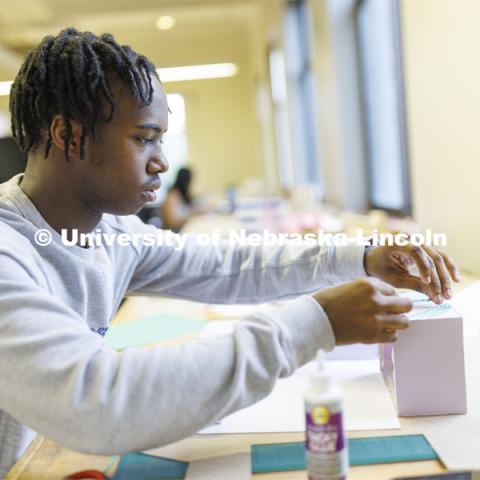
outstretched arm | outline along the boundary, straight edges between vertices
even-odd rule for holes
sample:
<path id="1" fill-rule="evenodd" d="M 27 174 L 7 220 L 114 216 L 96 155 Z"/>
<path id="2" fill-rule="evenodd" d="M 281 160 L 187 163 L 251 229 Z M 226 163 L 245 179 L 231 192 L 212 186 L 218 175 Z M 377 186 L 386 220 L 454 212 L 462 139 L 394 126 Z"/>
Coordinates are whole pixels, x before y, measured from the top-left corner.
<path id="1" fill-rule="evenodd" d="M 219 241 L 216 246 L 199 246 L 195 236 L 190 236 L 183 245 L 185 237 L 179 238 L 177 249 L 173 246 L 143 246 L 139 251 L 136 264 L 128 290 L 130 294 L 159 294 L 211 303 L 257 303 L 280 299 L 293 298 L 302 294 L 310 293 L 323 287 L 349 281 L 366 275 L 363 265 L 364 247 L 355 245 L 338 247 L 302 246 L 243 246 L 233 245 L 226 241 Z M 130 218 L 125 220 L 124 228 L 133 231 L 140 231 L 162 236 L 166 233 L 143 224 L 137 219 Z"/>

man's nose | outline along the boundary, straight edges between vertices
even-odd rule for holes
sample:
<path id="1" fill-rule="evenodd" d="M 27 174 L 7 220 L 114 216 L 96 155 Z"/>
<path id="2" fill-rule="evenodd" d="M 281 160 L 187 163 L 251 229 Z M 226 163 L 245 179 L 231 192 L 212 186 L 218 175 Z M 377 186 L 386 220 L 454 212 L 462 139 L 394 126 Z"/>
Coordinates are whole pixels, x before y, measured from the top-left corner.
<path id="1" fill-rule="evenodd" d="M 164 173 L 168 171 L 169 167 L 168 161 L 167 160 L 165 156 L 161 155 L 154 158 L 151 158 L 148 163 L 147 167 L 147 171 L 149 174 Z"/>

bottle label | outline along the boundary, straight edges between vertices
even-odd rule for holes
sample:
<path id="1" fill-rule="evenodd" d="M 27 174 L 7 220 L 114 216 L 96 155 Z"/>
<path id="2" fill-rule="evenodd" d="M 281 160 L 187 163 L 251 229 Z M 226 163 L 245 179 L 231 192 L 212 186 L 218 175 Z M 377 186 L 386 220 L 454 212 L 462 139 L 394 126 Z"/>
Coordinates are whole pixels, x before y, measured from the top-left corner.
<path id="1" fill-rule="evenodd" d="M 317 405 L 307 406 L 306 423 L 306 453 L 307 469 L 309 473 L 309 479 L 314 480 L 338 480 L 346 478 L 346 474 L 348 467 L 348 458 L 344 433 L 342 411 L 333 413 L 325 406 Z"/>

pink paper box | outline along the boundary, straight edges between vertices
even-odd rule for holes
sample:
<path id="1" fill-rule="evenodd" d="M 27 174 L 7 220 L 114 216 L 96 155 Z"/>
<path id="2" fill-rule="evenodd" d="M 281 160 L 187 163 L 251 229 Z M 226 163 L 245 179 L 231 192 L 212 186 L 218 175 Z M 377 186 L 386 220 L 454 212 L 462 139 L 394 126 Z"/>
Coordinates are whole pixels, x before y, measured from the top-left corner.
<path id="1" fill-rule="evenodd" d="M 351 344 L 353 345 L 340 346 L 336 346 L 332 351 L 325 354 L 326 360 L 368 360 L 378 358 L 378 344 Z"/>
<path id="2" fill-rule="evenodd" d="M 465 414 L 467 410 L 463 337 L 463 320 L 459 313 L 447 304 L 436 306 L 433 302 L 416 300 L 413 311 L 408 315 L 411 321 L 409 328 L 399 333 L 399 338 L 393 346 L 385 346 L 381 355 L 381 364 L 387 385 L 393 385 L 396 399 L 398 416 L 413 416 L 455 414 Z"/>

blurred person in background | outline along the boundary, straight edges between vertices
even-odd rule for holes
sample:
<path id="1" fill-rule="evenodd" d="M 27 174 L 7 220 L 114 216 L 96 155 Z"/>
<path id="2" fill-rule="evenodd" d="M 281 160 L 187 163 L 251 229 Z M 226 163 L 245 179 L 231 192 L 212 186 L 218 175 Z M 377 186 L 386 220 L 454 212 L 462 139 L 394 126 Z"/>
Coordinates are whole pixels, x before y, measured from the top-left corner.
<path id="1" fill-rule="evenodd" d="M 190 190 L 193 174 L 191 169 L 185 167 L 179 169 L 175 182 L 169 190 L 161 209 L 161 213 L 163 222 L 163 227 L 176 232 L 180 231 L 186 222 L 191 216 L 196 214 L 205 213 L 201 207 L 195 204 Z"/>

